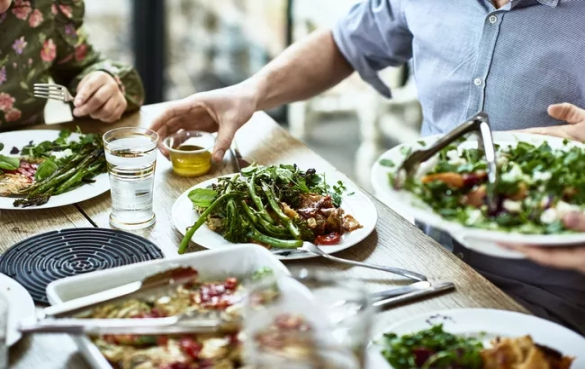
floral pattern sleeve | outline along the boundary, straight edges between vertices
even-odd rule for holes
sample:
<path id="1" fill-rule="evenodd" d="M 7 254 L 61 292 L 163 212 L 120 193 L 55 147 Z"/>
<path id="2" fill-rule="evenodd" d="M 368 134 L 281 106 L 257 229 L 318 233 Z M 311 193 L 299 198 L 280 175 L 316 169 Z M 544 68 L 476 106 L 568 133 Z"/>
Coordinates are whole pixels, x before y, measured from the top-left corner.
<path id="1" fill-rule="evenodd" d="M 125 96 L 128 103 L 127 111 L 137 110 L 143 104 L 144 92 L 140 77 L 133 67 L 122 63 L 103 58 L 88 41 L 88 37 L 82 26 L 85 8 L 82 0 L 55 0 L 52 5 L 52 12 L 55 17 L 55 26 L 56 32 L 54 40 L 49 39 L 44 42 L 41 56 L 43 60 L 48 61 L 56 58 L 51 73 L 53 78 L 57 83 L 67 85 L 71 91 L 76 91 L 78 83 L 88 74 L 97 71 L 104 71 L 112 75 L 117 81 Z"/>

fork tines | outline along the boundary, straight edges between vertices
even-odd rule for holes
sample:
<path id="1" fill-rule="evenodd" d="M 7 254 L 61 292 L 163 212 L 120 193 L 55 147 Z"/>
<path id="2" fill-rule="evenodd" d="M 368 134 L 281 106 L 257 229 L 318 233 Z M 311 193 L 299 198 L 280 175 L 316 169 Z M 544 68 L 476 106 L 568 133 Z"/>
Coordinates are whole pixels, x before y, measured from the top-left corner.
<path id="1" fill-rule="evenodd" d="M 60 85 L 52 84 L 34 84 L 34 96 L 38 98 L 53 99 L 63 101 L 69 101 L 70 95 L 65 87 Z"/>

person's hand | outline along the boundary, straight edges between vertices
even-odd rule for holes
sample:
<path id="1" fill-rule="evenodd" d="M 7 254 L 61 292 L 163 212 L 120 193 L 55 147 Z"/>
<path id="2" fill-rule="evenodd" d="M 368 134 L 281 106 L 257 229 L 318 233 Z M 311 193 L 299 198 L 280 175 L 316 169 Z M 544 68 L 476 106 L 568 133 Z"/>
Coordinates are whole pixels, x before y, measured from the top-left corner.
<path id="1" fill-rule="evenodd" d="M 12 2 L 12 0 L 0 0 L 0 14 L 6 12 L 10 6 Z"/>
<path id="2" fill-rule="evenodd" d="M 195 94 L 184 99 L 170 103 L 163 113 L 155 120 L 149 129 L 158 132 L 161 144 L 164 139 L 180 130 L 199 130 L 209 132 L 219 132 L 213 154 L 213 161 L 221 161 L 225 153 L 230 147 L 235 134 L 239 128 L 249 121 L 256 110 L 256 105 L 251 93 L 247 88 L 241 85 L 237 85 L 228 88 Z M 169 154 L 164 145 L 160 144 L 160 148 L 165 157 Z"/>
<path id="3" fill-rule="evenodd" d="M 581 245 L 572 247 L 538 247 L 510 245 L 505 245 L 505 247 L 519 252 L 525 255 L 530 259 L 541 265 L 562 269 L 574 270 L 585 274 L 585 245 Z M 579 232 L 585 232 L 585 214 L 578 212 L 565 215 L 564 222 L 566 227 Z"/>
<path id="4" fill-rule="evenodd" d="M 74 101 L 75 108 L 73 114 L 78 117 L 89 116 L 94 119 L 109 123 L 114 122 L 120 118 L 127 108 L 127 101 L 116 80 L 110 74 L 100 71 L 96 71 L 87 75 L 82 79 L 77 88 L 77 94 Z"/>
<path id="5" fill-rule="evenodd" d="M 534 128 L 523 130 L 521 130 L 522 132 L 554 136 L 570 140 L 575 140 L 581 142 L 585 142 L 585 110 L 570 103 L 562 103 L 549 106 L 548 113 L 552 118 L 568 123 L 563 125 L 548 127 Z"/>

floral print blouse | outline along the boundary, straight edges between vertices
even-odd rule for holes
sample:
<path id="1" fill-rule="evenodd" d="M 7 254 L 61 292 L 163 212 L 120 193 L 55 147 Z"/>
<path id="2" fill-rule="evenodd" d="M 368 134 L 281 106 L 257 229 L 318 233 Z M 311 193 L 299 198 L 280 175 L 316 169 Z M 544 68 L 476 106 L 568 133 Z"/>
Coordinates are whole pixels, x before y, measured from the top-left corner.
<path id="1" fill-rule="evenodd" d="M 47 83 L 50 76 L 57 83 L 65 86 L 75 95 L 77 85 L 85 75 L 95 71 L 105 71 L 114 77 L 125 94 L 128 104 L 127 111 L 139 109 L 143 101 L 144 93 L 139 74 L 130 66 L 103 58 L 91 45 L 82 27 L 85 8 L 83 0 L 13 0 L 12 4 L 6 12 L 0 14 L 0 132 L 29 124 L 42 123 L 46 100 L 33 97 L 33 84 L 38 83 Z"/>

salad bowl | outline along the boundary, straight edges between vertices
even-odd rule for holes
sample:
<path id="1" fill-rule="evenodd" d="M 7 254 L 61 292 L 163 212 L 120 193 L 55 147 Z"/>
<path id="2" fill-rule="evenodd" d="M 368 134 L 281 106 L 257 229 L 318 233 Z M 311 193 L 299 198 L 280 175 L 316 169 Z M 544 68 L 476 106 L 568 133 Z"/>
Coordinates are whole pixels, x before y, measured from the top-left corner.
<path id="1" fill-rule="evenodd" d="M 498 153 L 498 170 L 499 182 L 525 182 L 523 199 L 512 197 L 501 202 L 501 213 L 488 216 L 486 207 L 459 206 L 462 198 L 456 198 L 457 191 L 448 188 L 423 200 L 417 186 L 446 168 L 464 175 L 482 172 L 481 157 L 469 158 L 470 152 L 477 151 L 478 143 L 476 138 L 470 137 L 420 165 L 411 187 L 398 190 L 393 186 L 393 178 L 401 163 L 409 153 L 432 145 L 442 136 L 429 136 L 414 143 L 400 145 L 384 153 L 373 167 L 371 180 L 376 196 L 398 212 L 414 217 L 417 221 L 447 232 L 457 241 L 469 249 L 493 256 L 507 258 L 522 258 L 522 254 L 502 248 L 501 244 L 517 244 L 547 247 L 573 246 L 585 243 L 585 233 L 572 232 L 562 228 L 562 216 L 571 211 L 583 211 L 583 206 L 573 201 L 561 199 L 550 189 L 557 179 L 557 173 L 566 172 L 571 162 L 579 160 L 581 153 L 585 154 L 585 145 L 553 137 L 522 133 L 494 132 L 493 137 Z M 517 158 L 520 150 L 525 158 L 521 163 L 507 160 L 511 157 Z M 575 173 L 575 184 L 577 192 L 580 173 Z M 451 199 L 452 209 L 442 208 Z M 507 221 L 515 226 L 506 226 Z"/>

